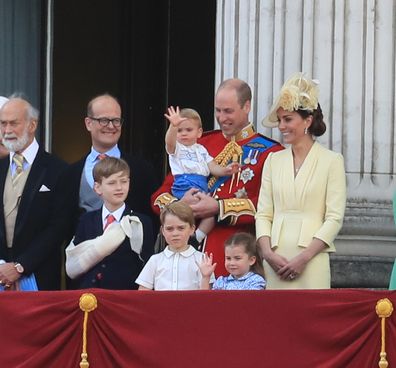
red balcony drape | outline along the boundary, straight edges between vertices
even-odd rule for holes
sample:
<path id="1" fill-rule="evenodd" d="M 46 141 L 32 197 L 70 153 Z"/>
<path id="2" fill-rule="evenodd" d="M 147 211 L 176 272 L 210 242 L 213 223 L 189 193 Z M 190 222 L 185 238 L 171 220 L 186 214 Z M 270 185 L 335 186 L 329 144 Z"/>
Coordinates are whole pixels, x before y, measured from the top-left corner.
<path id="1" fill-rule="evenodd" d="M 111 291 L 94 289 L 81 291 L 39 292 L 0 292 L 0 368 L 46 368 L 50 367 L 69 368 L 78 368 L 82 346 L 82 329 L 84 313 L 79 309 L 79 298 L 85 292 L 91 292 L 97 297 L 98 308 L 89 314 L 87 342 L 88 360 L 91 368 L 156 367 L 174 368 L 217 367 L 352 368 L 378 367 L 379 355 L 381 347 L 381 325 L 375 310 L 378 299 L 387 298 L 396 306 L 396 291 L 344 290 L 292 291 L 234 291 L 143 292 L 135 291 Z M 386 349 L 389 368 L 396 367 L 396 311 L 386 321 Z"/>

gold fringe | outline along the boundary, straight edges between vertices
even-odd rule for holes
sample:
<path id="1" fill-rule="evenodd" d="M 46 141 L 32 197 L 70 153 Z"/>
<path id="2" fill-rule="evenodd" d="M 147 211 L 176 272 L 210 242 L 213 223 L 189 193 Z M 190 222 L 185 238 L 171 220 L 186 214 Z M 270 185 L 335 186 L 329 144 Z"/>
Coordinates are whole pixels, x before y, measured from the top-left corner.
<path id="1" fill-rule="evenodd" d="M 390 300 L 386 298 L 379 300 L 376 305 L 376 312 L 379 318 L 381 318 L 381 345 L 380 360 L 378 366 L 381 368 L 387 368 L 388 366 L 388 362 L 386 359 L 385 343 L 385 339 L 386 335 L 385 330 L 386 325 L 385 324 L 385 318 L 387 318 L 392 315 L 393 310 L 393 306 Z"/>
<path id="2" fill-rule="evenodd" d="M 236 162 L 240 161 L 239 157 L 241 157 L 243 153 L 243 151 L 241 147 L 233 140 L 228 143 L 227 144 L 219 154 L 215 157 L 214 161 L 221 166 L 225 167 L 232 159 Z M 208 184 L 208 188 L 211 189 L 217 180 L 217 177 L 213 176 L 209 180 Z"/>
<path id="3" fill-rule="evenodd" d="M 88 317 L 88 313 L 96 309 L 97 307 L 97 300 L 94 294 L 90 293 L 85 293 L 80 297 L 79 304 L 80 309 L 84 312 L 83 331 L 83 344 L 81 356 L 80 368 L 88 368 L 89 366 L 87 350 L 87 329 Z"/>

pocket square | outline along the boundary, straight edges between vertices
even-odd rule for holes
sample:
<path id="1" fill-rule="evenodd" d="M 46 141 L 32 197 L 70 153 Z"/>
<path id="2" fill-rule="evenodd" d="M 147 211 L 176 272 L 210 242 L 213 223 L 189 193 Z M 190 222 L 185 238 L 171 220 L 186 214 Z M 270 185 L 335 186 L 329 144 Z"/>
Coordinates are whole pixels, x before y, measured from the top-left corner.
<path id="1" fill-rule="evenodd" d="M 40 187 L 39 192 L 47 192 L 51 190 L 46 186 L 44 184 Z"/>

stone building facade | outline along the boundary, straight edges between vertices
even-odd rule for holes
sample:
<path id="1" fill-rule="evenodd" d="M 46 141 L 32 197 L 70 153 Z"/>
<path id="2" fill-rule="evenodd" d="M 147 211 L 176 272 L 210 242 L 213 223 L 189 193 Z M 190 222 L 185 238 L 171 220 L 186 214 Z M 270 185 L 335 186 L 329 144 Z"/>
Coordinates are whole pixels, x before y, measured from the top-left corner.
<path id="1" fill-rule="evenodd" d="M 392 210 L 392 197 L 396 187 L 395 179 L 396 163 L 395 146 L 396 132 L 395 128 L 396 46 L 395 30 L 396 24 L 396 9 L 394 0 L 332 0 L 217 0 L 216 85 L 225 78 L 238 77 L 247 81 L 253 88 L 254 99 L 251 119 L 261 133 L 280 140 L 279 132 L 262 127 L 261 122 L 286 78 L 294 72 L 302 71 L 320 81 L 320 101 L 326 119 L 328 131 L 318 140 L 327 147 L 344 155 L 346 169 L 348 193 L 346 214 L 343 228 L 336 241 L 337 253 L 332 257 L 333 287 L 387 287 L 391 266 L 396 255 L 396 234 Z"/>

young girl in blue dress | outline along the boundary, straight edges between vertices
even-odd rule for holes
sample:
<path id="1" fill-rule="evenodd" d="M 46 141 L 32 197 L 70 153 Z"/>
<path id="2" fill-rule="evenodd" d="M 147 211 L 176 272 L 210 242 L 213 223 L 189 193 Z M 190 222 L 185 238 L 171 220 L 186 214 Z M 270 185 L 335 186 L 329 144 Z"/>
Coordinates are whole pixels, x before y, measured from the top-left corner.
<path id="1" fill-rule="evenodd" d="M 225 267 L 229 274 L 228 276 L 220 276 L 214 283 L 212 289 L 217 290 L 263 290 L 266 286 L 261 256 L 259 255 L 255 237 L 249 233 L 241 232 L 233 235 L 225 242 Z M 210 276 L 214 271 L 217 263 L 213 264 L 213 254 L 208 255 L 206 253 L 204 259 L 200 265 L 200 269 L 202 276 L 201 288 L 205 289 L 210 289 Z"/>

